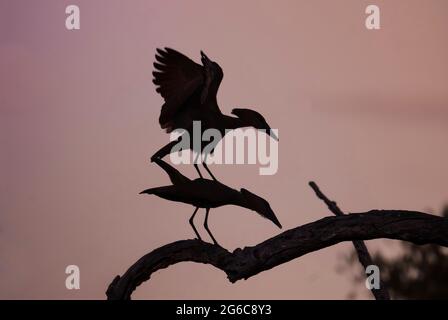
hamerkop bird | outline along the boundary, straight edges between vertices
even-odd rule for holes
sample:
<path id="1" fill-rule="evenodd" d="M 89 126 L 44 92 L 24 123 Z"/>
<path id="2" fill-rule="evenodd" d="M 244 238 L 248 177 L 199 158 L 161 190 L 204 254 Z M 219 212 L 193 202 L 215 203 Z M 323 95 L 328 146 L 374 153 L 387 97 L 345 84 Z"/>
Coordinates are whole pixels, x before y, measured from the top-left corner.
<path id="1" fill-rule="evenodd" d="M 184 129 L 189 135 L 191 144 L 190 149 L 200 154 L 208 143 L 201 142 L 199 150 L 194 150 L 193 139 L 193 121 L 201 121 L 201 137 L 203 131 L 212 128 L 219 130 L 222 138 L 228 130 L 246 127 L 253 127 L 259 130 L 264 130 L 273 138 L 278 141 L 277 137 L 261 114 L 253 110 L 240 108 L 231 110 L 234 117 L 222 114 L 217 103 L 217 94 L 219 86 L 223 78 L 223 71 L 217 63 L 212 61 L 201 51 L 202 66 L 196 63 L 177 51 L 169 48 L 157 49 L 153 83 L 157 86 L 156 90 L 166 100 L 161 109 L 159 120 L 160 126 L 168 132 L 178 129 Z M 152 156 L 151 160 L 161 158 L 173 152 L 173 147 L 182 139 L 180 138 L 163 147 Z M 203 165 L 212 178 L 216 180 L 204 161 Z M 194 165 L 201 179 L 202 176 L 195 160 Z M 220 141 L 212 141 L 216 144 Z"/>
<path id="2" fill-rule="evenodd" d="M 245 189 L 237 190 L 231 188 L 215 180 L 211 180 L 202 178 L 191 180 L 183 175 L 177 170 L 167 163 L 160 159 L 153 159 L 168 175 L 173 185 L 152 188 L 144 190 L 139 194 L 152 194 L 168 200 L 190 204 L 196 207 L 189 221 L 198 239 L 202 240 L 197 230 L 194 225 L 193 220 L 199 208 L 206 208 L 206 214 L 204 222 L 204 226 L 214 243 L 218 244 L 208 227 L 208 218 L 210 209 L 226 205 L 235 205 L 250 209 L 271 221 L 280 228 L 283 228 L 267 201 Z"/>

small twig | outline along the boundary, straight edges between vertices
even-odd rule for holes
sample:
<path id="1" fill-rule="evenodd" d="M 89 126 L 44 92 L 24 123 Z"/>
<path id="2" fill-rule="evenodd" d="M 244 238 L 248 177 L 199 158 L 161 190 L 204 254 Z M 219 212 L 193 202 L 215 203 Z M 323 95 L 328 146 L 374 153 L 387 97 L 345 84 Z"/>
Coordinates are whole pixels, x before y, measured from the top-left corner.
<path id="1" fill-rule="evenodd" d="M 309 182 L 310 187 L 313 189 L 317 197 L 322 200 L 327 206 L 329 210 L 337 216 L 341 216 L 345 214 L 341 210 L 337 205 L 337 203 L 327 198 L 321 191 L 317 185 L 314 181 L 310 181 L 312 182 Z"/>
<path id="2" fill-rule="evenodd" d="M 359 261 L 362 265 L 365 271 L 368 266 L 374 264 L 372 259 L 365 244 L 361 239 L 352 241 L 358 256 Z M 309 185 L 313 190 L 318 198 L 322 200 L 327 206 L 329 210 L 337 216 L 343 216 L 344 212 L 337 206 L 337 203 L 327 198 L 321 191 L 315 182 L 311 181 Z M 380 280 L 380 289 L 371 288 L 372 293 L 376 300 L 390 300 L 390 296 L 388 291 L 384 283 Z"/>

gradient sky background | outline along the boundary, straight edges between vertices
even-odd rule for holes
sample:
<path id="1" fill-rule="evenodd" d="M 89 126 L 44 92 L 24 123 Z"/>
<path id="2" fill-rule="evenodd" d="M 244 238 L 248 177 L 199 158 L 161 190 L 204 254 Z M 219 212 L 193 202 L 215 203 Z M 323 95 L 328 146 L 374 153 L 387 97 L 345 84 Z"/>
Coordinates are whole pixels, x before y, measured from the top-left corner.
<path id="1" fill-rule="evenodd" d="M 8 0 L 0 2 L 0 298 L 61 299 L 102 299 L 110 281 L 146 253 L 169 242 L 194 237 L 188 222 L 193 207 L 137 194 L 145 188 L 170 183 L 163 171 L 149 163 L 149 156 L 170 139 L 159 127 L 157 121 L 162 102 L 150 79 L 155 48 L 170 45 L 198 61 L 201 48 L 222 66 L 225 74 L 218 98 L 222 110 L 228 114 L 233 107 L 252 107 L 265 115 L 272 127 L 279 129 L 279 172 L 273 176 L 258 176 L 258 165 L 212 165 L 213 173 L 231 186 L 247 188 L 267 198 L 286 230 L 331 215 L 306 184 L 312 179 L 347 212 L 360 212 L 375 208 L 438 211 L 448 200 L 448 75 L 447 0 L 407 1 L 115 1 Z M 206 265 L 182 263 L 156 273 L 151 280 L 138 288 L 133 298 L 145 299 L 162 298 L 344 299 L 354 285 L 349 275 L 336 272 L 342 257 L 352 249 L 348 242 L 305 256 L 245 281 L 229 284 L 223 272 Z M 223 246 L 230 249 L 256 244 L 280 232 L 274 225 L 245 210 L 227 207 L 211 211 L 210 226 Z M 369 32 L 364 26 L 365 7 L 372 2 L 380 6 L 382 30 Z M 77 3 L 81 10 L 81 31 L 65 30 L 65 6 Z M 65 289 L 65 266 L 75 264 L 81 268 L 81 290 Z M 371 250 L 392 251 L 399 243 L 388 240 L 368 241 Z M 183 172 L 195 177 L 193 166 L 181 166 Z M 362 297 L 371 297 L 361 283 L 358 288 Z"/>

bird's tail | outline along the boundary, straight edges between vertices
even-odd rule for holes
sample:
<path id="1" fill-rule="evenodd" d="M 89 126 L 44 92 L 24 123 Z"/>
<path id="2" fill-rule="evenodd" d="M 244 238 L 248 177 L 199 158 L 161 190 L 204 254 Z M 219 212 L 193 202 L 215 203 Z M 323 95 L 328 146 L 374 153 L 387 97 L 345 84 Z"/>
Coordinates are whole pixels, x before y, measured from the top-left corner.
<path id="1" fill-rule="evenodd" d="M 139 193 L 142 194 L 155 195 L 164 199 L 165 199 L 173 201 L 177 201 L 177 197 L 178 193 L 175 187 L 171 185 L 172 186 L 164 186 L 147 189 Z"/>
<path id="2" fill-rule="evenodd" d="M 173 184 L 174 185 L 187 182 L 191 180 L 189 179 L 183 175 L 177 170 L 166 162 L 158 158 L 157 158 L 153 161 L 162 168 L 168 175 L 170 179 Z"/>
<path id="3" fill-rule="evenodd" d="M 176 140 L 172 141 L 160 149 L 151 157 L 151 158 L 152 163 L 155 159 L 160 159 L 171 153 L 173 148 L 179 141 L 180 140 Z"/>
<path id="4" fill-rule="evenodd" d="M 151 194 L 157 195 L 161 194 L 165 189 L 167 187 L 153 187 L 155 188 L 150 188 L 142 191 L 138 194 L 146 194 L 153 195 Z"/>

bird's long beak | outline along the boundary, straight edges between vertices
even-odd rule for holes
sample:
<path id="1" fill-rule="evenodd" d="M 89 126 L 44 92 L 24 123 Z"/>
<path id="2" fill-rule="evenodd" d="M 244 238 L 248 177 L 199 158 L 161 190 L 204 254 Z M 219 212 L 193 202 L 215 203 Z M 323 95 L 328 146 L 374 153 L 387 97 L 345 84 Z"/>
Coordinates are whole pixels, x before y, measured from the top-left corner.
<path id="1" fill-rule="evenodd" d="M 282 229 L 282 226 L 275 214 L 273 210 L 269 207 L 268 211 L 264 214 L 266 214 L 265 217 L 271 221 L 278 227 L 281 229 Z"/>
<path id="2" fill-rule="evenodd" d="M 271 137 L 276 141 L 277 141 L 278 143 L 279 139 L 273 130 L 268 126 L 267 125 L 266 133 L 268 133 L 270 137 Z"/>
<path id="3" fill-rule="evenodd" d="M 275 217 L 276 218 L 272 220 L 273 223 L 281 229 L 282 229 L 282 226 L 278 219 Z"/>
<path id="4" fill-rule="evenodd" d="M 275 133 L 272 129 L 270 129 L 269 133 L 270 131 L 270 136 L 275 140 L 276 140 L 278 143 L 279 139 Z"/>

